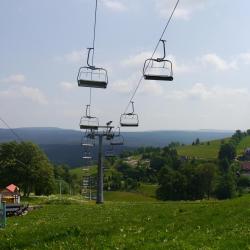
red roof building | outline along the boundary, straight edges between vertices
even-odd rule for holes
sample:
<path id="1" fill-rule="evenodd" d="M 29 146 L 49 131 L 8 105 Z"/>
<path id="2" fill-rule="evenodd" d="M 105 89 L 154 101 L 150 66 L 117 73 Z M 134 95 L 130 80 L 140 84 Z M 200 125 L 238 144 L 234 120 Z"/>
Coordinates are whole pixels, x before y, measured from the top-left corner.
<path id="1" fill-rule="evenodd" d="M 6 187 L 7 190 L 13 193 L 16 192 L 20 191 L 19 190 L 19 188 L 15 185 L 14 184 L 10 184 L 10 185 Z"/>

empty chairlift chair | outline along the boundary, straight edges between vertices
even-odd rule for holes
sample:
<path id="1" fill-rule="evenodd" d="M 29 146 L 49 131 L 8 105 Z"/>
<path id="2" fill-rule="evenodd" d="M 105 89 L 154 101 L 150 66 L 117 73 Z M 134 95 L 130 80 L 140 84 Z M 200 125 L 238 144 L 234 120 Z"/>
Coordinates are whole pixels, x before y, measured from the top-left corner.
<path id="1" fill-rule="evenodd" d="M 111 146 L 119 146 L 124 145 L 124 139 L 120 132 L 120 127 L 117 128 L 117 134 L 115 131 L 114 136 L 111 140 L 110 143 Z"/>
<path id="2" fill-rule="evenodd" d="M 134 102 L 130 101 L 132 102 L 130 102 L 132 106 L 132 112 L 128 113 L 123 113 L 120 118 L 120 125 L 123 127 L 138 127 L 139 125 L 139 119 L 138 115 L 134 113 Z"/>
<path id="3" fill-rule="evenodd" d="M 87 105 L 86 108 L 85 116 L 82 116 L 80 122 L 80 129 L 94 130 L 98 130 L 99 125 L 99 121 L 97 117 L 94 117 L 90 115 L 90 105 Z"/>
<path id="4" fill-rule="evenodd" d="M 108 74 L 106 69 L 97 67 L 94 66 L 89 64 L 89 61 L 90 53 L 93 49 L 94 52 L 94 49 L 92 48 L 88 48 L 88 55 L 87 62 L 87 66 L 81 67 L 79 70 L 77 78 L 78 86 L 81 87 L 100 88 L 106 89 L 108 82 Z"/>
<path id="5" fill-rule="evenodd" d="M 89 132 L 88 129 L 82 138 L 81 143 L 81 145 L 83 149 L 83 154 L 82 159 L 86 161 L 87 162 L 91 161 L 92 159 L 93 151 L 95 144 L 95 138 L 89 135 L 92 135 L 92 132 Z"/>
<path id="6" fill-rule="evenodd" d="M 169 60 L 165 59 L 166 57 L 165 40 L 161 40 L 161 41 L 163 44 L 163 48 L 164 54 L 162 58 L 151 58 L 146 60 L 144 64 L 143 71 L 143 75 L 145 80 L 167 81 L 173 81 L 173 69 L 172 62 Z"/>
<path id="7" fill-rule="evenodd" d="M 111 144 L 107 149 L 105 153 L 105 158 L 111 158 L 115 157 L 114 150 L 113 146 Z"/>

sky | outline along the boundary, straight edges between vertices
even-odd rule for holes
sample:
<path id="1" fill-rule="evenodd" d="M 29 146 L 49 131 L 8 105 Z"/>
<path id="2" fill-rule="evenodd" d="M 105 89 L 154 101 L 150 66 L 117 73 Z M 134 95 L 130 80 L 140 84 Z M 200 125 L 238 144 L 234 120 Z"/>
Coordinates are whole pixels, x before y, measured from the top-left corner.
<path id="1" fill-rule="evenodd" d="M 135 131 L 158 130 L 194 130 L 198 129 L 243 130 L 250 128 L 250 92 L 249 81 L 250 57 L 250 34 L 248 25 L 250 24 L 250 1 L 246 0 L 231 1 L 225 0 L 180 0 L 178 8 L 165 34 L 167 57 L 173 61 L 174 82 L 143 81 L 134 99 L 136 112 L 139 116 L 140 126 Z M 89 0 L 10 0 L 0 0 L 0 116 L 12 127 L 57 127 L 71 129 L 79 129 L 79 119 L 85 112 L 85 106 L 89 101 L 89 88 L 78 88 L 76 79 L 79 67 L 86 65 L 86 48 L 92 45 L 95 0 Z M 93 89 L 91 114 L 98 117 L 102 125 L 111 120 L 118 126 L 120 116 L 125 110 L 133 91 L 141 77 L 144 60 L 151 56 L 176 1 L 172 0 L 98 0 L 98 8 L 95 59 L 95 65 L 108 69 L 109 81 L 107 89 Z M 161 46 L 156 54 L 161 54 Z M 130 132 L 136 129 L 125 129 Z"/>

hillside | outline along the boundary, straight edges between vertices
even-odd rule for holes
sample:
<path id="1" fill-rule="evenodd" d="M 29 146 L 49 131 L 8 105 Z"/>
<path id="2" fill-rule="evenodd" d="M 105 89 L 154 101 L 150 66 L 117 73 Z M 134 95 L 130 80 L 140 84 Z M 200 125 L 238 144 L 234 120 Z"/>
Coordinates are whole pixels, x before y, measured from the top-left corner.
<path id="1" fill-rule="evenodd" d="M 245 149 L 250 147 L 250 136 L 246 136 L 248 137 L 243 138 L 243 140 L 242 140 L 237 148 L 237 153 L 239 154 L 243 154 Z"/>
<path id="2" fill-rule="evenodd" d="M 191 158 L 193 157 L 197 158 L 206 159 L 213 159 L 217 158 L 220 146 L 221 146 L 221 140 L 214 140 L 216 141 L 211 141 L 209 144 L 207 143 L 196 145 L 191 145 L 181 146 L 177 148 L 178 154 L 182 156 L 187 156 Z"/>
<path id="3" fill-rule="evenodd" d="M 54 203 L 51 205 L 44 205 L 41 209 L 33 211 L 22 217 L 14 217 L 8 219 L 6 229 L 1 231 L 0 238 L 0 249 L 147 249 L 145 250 L 165 249 L 249 249 L 250 244 L 249 240 L 250 236 L 249 229 L 250 219 L 250 200 L 248 195 L 234 200 L 220 201 L 178 202 L 144 202 L 141 200 L 138 202 L 125 202 L 125 197 L 123 202 L 107 202 L 105 205 L 99 206 L 92 203 L 86 203 L 74 201 L 73 197 L 66 201 Z"/>
<path id="4" fill-rule="evenodd" d="M 80 144 L 82 133 L 78 131 L 55 128 L 18 128 L 13 130 L 24 140 L 33 142 L 40 145 L 51 161 L 57 164 L 67 164 L 72 167 L 76 167 L 82 165 L 81 155 L 82 151 Z M 163 147 L 172 142 L 179 142 L 182 144 L 191 144 L 197 137 L 201 141 L 205 141 L 229 137 L 234 133 L 231 131 L 200 131 L 159 131 L 137 132 L 122 132 L 125 140 L 125 146 L 115 148 L 115 153 L 118 154 L 123 150 L 133 150 L 138 147 L 144 146 Z M 6 129 L 0 129 L 0 142 L 5 142 L 17 139 Z M 96 149 L 94 152 L 94 159 L 96 159 Z"/>
<path id="5" fill-rule="evenodd" d="M 183 156 L 194 157 L 202 159 L 215 159 L 218 157 L 218 153 L 221 145 L 222 140 L 216 140 L 212 141 L 209 141 L 209 143 L 206 142 L 198 145 L 188 145 L 177 147 L 178 154 Z M 244 150 L 249 147 L 250 147 L 250 136 L 246 136 L 246 137 L 242 139 L 242 140 L 237 147 L 237 154 L 239 155 L 243 154 Z M 224 142 L 226 142 L 230 139 L 223 139 Z"/>

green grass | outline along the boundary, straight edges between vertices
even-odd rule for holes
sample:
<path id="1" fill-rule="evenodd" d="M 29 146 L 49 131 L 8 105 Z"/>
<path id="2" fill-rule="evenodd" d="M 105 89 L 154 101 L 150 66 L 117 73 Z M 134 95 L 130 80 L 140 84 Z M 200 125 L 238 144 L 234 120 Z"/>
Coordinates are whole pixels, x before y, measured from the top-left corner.
<path id="1" fill-rule="evenodd" d="M 244 138 L 243 139 L 240 143 L 237 148 L 237 153 L 238 155 L 242 155 L 244 153 L 245 149 L 250 147 L 250 136 L 248 136 Z"/>
<path id="2" fill-rule="evenodd" d="M 196 145 L 189 145 L 181 146 L 177 148 L 178 154 L 183 156 L 194 157 L 202 159 L 215 159 L 218 157 L 218 153 L 221 145 L 221 140 L 215 140 L 210 142 L 210 146 L 205 142 L 204 144 Z M 238 156 L 243 154 L 245 149 L 249 147 L 250 147 L 250 136 L 247 136 L 241 141 L 237 147 L 237 152 Z M 223 141 L 227 142 L 229 140 L 228 138 Z"/>
<path id="3" fill-rule="evenodd" d="M 77 176 L 77 180 L 80 182 L 81 182 L 84 174 L 86 174 L 87 171 L 82 170 L 84 169 L 84 167 L 80 167 L 78 168 L 70 169 L 70 173 L 75 175 Z M 97 166 L 91 166 L 89 169 L 88 173 L 91 175 L 96 174 L 97 172 Z"/>
<path id="4" fill-rule="evenodd" d="M 181 146 L 177 148 L 177 151 L 179 155 L 191 157 L 191 158 L 194 157 L 204 159 L 216 159 L 218 156 L 219 149 L 221 145 L 221 140 L 213 140 L 215 141 L 211 141 L 209 145 L 206 143 L 198 145 L 191 145 Z"/>
<path id="5" fill-rule="evenodd" d="M 233 200 L 217 202 L 179 202 L 153 203 L 108 202 L 103 205 L 87 204 L 89 203 L 67 205 L 63 204 L 55 205 L 45 205 L 42 209 L 31 212 L 23 217 L 18 217 L 8 218 L 7 222 L 8 224 L 6 229 L 0 231 L 0 249 L 6 250 L 11 249 L 120 249 L 153 249 L 172 249 L 176 250 L 181 249 L 223 249 L 227 250 L 242 249 L 250 249 L 250 195 Z"/>
<path id="6" fill-rule="evenodd" d="M 121 202 L 149 202 L 156 201 L 156 198 L 155 198 L 138 193 L 130 192 L 119 192 L 115 191 L 117 192 L 105 192 L 104 194 L 104 198 L 106 201 Z"/>
<path id="7" fill-rule="evenodd" d="M 140 183 L 140 185 L 138 189 L 137 188 L 137 192 L 145 196 L 151 197 L 155 198 L 156 196 L 156 191 L 158 187 L 158 185 L 154 185 L 150 184 Z"/>

